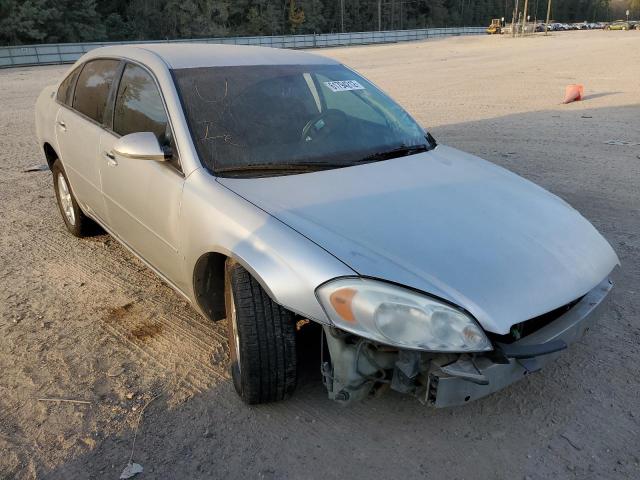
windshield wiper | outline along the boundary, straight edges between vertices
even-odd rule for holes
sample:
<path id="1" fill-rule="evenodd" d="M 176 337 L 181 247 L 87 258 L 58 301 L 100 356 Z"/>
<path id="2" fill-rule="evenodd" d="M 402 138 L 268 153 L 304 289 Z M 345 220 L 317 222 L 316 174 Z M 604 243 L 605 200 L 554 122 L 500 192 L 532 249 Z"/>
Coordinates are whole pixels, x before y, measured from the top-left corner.
<path id="1" fill-rule="evenodd" d="M 324 162 L 302 162 L 280 163 L 258 163 L 215 168 L 215 174 L 241 174 L 246 172 L 250 172 L 258 174 L 277 172 L 287 172 L 291 173 L 343 168 L 362 163 L 367 163 L 416 154 L 430 150 L 430 146 L 425 144 L 409 146 L 403 145 L 399 147 L 371 154 L 354 161 L 345 161 L 344 163 Z"/>
<path id="2" fill-rule="evenodd" d="M 301 162 L 297 163 L 269 163 L 257 164 L 237 165 L 226 167 L 220 167 L 215 169 L 215 173 L 230 173 L 254 171 L 312 171 L 326 169 L 340 168 L 349 166 L 349 164 L 341 163 L 342 164 L 326 162 Z"/>
<path id="3" fill-rule="evenodd" d="M 378 161 L 399 157 L 407 156 L 423 152 L 430 150 L 430 146 L 426 144 L 408 146 L 404 145 L 388 150 L 373 153 L 357 161 L 359 163 Z"/>

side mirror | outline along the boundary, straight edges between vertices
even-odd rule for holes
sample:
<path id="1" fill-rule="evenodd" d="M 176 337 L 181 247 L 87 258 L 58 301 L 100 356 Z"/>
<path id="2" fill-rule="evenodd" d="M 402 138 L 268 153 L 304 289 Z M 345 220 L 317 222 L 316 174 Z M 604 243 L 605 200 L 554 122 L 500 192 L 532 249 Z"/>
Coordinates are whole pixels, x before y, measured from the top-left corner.
<path id="1" fill-rule="evenodd" d="M 122 137 L 114 144 L 113 151 L 116 154 L 126 158 L 143 160 L 166 161 L 166 156 L 155 134 L 151 132 L 139 132 L 126 135 Z"/>

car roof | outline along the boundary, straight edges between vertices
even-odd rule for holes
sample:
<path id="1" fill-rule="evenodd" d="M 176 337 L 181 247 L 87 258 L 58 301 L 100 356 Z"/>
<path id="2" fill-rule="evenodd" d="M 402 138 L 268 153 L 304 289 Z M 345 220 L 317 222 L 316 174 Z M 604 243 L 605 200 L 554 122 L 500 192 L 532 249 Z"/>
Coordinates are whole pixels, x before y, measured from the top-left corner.
<path id="1" fill-rule="evenodd" d="M 109 46 L 96 49 L 91 52 L 91 57 L 125 56 L 135 60 L 142 60 L 150 52 L 159 57 L 172 69 L 224 66 L 273 65 L 340 64 L 334 60 L 302 51 L 296 50 L 240 45 L 197 43 L 147 43 Z"/>

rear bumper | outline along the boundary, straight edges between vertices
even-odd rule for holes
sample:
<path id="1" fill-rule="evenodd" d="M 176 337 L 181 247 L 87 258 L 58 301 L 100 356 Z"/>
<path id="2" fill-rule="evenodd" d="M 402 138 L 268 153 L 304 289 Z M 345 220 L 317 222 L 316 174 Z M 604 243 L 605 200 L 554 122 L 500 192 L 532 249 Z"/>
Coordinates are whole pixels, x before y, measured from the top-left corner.
<path id="1" fill-rule="evenodd" d="M 473 361 L 478 371 L 488 380 L 488 384 L 483 385 L 458 377 L 449 375 L 437 369 L 430 373 L 427 394 L 428 403 L 438 408 L 461 405 L 480 398 L 502 389 L 519 380 L 529 373 L 556 359 L 560 352 L 538 356 L 527 360 L 508 359 L 508 363 L 496 363 L 488 356 L 476 356 Z M 573 308 L 550 324 L 512 344 L 522 346 L 543 344 L 557 340 L 570 344 L 580 339 L 596 321 L 614 284 L 607 278 L 583 297 Z"/>

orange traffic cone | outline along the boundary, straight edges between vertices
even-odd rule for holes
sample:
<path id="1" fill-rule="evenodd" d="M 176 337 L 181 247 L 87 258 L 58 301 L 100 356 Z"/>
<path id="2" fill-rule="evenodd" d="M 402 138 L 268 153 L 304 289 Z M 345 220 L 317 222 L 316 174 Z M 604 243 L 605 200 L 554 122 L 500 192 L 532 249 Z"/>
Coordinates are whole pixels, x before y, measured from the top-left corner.
<path id="1" fill-rule="evenodd" d="M 584 88 L 582 84 L 571 84 L 566 86 L 565 97 L 563 103 L 565 104 L 570 103 L 574 101 L 581 101 L 584 94 Z"/>

